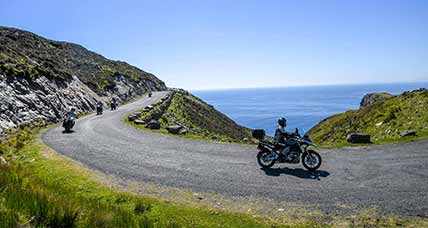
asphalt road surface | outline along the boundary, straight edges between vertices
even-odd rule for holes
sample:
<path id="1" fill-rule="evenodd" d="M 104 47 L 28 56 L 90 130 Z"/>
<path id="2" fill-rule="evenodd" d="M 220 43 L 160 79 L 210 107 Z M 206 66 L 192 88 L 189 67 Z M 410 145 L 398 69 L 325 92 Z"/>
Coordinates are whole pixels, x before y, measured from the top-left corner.
<path id="1" fill-rule="evenodd" d="M 123 179 L 156 183 L 163 186 L 182 187 L 198 192 L 213 192 L 232 197 L 248 197 L 283 201 L 298 204 L 310 205 L 328 213 L 338 213 L 365 208 L 377 208 L 383 213 L 418 216 L 428 216 L 428 140 L 409 143 L 321 151 L 323 163 L 319 171 L 313 172 L 305 171 L 301 165 L 278 164 L 266 171 L 259 168 L 256 162 L 256 146 L 245 146 L 233 144 L 218 144 L 162 135 L 138 130 L 121 122 L 126 114 L 155 102 L 166 94 L 165 92 L 153 93 L 152 98 L 145 98 L 123 106 L 113 112 L 106 110 L 102 116 L 91 115 L 78 120 L 72 134 L 64 134 L 61 127 L 51 129 L 42 136 L 44 142 L 58 152 L 83 163 L 91 168 Z"/>

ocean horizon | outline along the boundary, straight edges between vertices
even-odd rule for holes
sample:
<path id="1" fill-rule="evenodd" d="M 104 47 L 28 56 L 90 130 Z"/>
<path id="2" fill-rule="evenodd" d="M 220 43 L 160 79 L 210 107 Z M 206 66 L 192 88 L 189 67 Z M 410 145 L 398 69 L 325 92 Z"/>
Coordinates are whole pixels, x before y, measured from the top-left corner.
<path id="1" fill-rule="evenodd" d="M 288 121 L 287 131 L 293 131 L 296 127 L 302 132 L 306 132 L 320 121 L 332 115 L 354 109 L 358 109 L 361 100 L 365 94 L 376 92 L 388 92 L 394 95 L 421 88 L 428 88 L 428 81 L 426 82 L 389 83 L 342 85 L 320 85 L 260 88 L 211 89 L 209 90 L 192 90 L 192 93 L 212 105 L 218 110 L 226 114 L 240 125 L 251 128 L 261 128 L 266 130 L 268 134 L 272 135 L 276 127 L 276 120 L 280 117 L 286 117 Z"/>

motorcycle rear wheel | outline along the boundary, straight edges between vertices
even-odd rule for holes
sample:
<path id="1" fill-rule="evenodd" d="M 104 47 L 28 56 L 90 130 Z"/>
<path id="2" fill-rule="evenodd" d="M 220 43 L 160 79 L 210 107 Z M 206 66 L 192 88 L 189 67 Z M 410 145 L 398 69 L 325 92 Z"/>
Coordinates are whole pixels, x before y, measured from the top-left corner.
<path id="1" fill-rule="evenodd" d="M 321 157 L 316 151 L 312 150 L 308 150 L 307 152 L 303 154 L 302 159 L 302 163 L 305 168 L 310 171 L 314 171 L 318 169 L 321 165 L 322 161 Z"/>
<path id="2" fill-rule="evenodd" d="M 267 151 L 260 151 L 257 155 L 257 161 L 259 165 L 263 168 L 270 168 L 275 164 L 275 160 L 276 159 L 268 160 L 268 156 L 271 156 L 271 152 Z"/>

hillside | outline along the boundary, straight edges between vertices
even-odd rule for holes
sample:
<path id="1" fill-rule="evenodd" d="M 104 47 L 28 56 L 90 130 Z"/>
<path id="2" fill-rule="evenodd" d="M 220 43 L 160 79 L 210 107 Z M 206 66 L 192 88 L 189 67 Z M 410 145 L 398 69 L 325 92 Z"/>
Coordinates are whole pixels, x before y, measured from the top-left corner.
<path id="1" fill-rule="evenodd" d="M 79 45 L 71 43 L 50 40 L 29 32 L 0 26 L 0 135 L 5 129 L 13 128 L 40 120 L 44 122 L 56 122 L 70 106 L 76 106 L 79 112 L 88 112 L 93 110 L 96 100 L 108 101 L 112 97 L 116 97 L 122 102 L 143 94 L 149 90 L 155 91 L 168 89 L 164 83 L 153 75 L 128 64 L 124 62 L 110 60 L 100 55 L 90 51 Z"/>
<path id="2" fill-rule="evenodd" d="M 161 132 L 168 132 L 168 128 L 177 128 L 177 132 L 173 133 L 192 138 L 205 139 L 223 142 L 242 142 L 251 139 L 250 130 L 237 124 L 228 117 L 200 99 L 193 95 L 183 90 L 174 90 L 169 96 L 169 97 L 156 105 L 151 110 L 143 109 L 136 122 L 142 127 L 151 120 L 158 120 L 160 124 Z M 175 129 L 170 130 L 169 132 L 173 132 Z"/>
<path id="3" fill-rule="evenodd" d="M 420 138 L 428 137 L 428 90 L 424 89 L 419 89 L 396 96 L 374 96 L 373 102 L 362 102 L 362 106 L 357 110 L 352 110 L 332 116 L 322 121 L 311 129 L 309 132 L 310 137 L 317 143 L 327 146 L 347 145 L 346 138 L 349 133 L 359 132 L 371 135 L 371 141 L 378 144 L 383 143 L 405 141 Z M 407 130 L 412 130 L 416 131 L 416 136 L 401 136 L 400 134 Z M 379 97 L 383 97 L 383 99 L 378 99 Z"/>

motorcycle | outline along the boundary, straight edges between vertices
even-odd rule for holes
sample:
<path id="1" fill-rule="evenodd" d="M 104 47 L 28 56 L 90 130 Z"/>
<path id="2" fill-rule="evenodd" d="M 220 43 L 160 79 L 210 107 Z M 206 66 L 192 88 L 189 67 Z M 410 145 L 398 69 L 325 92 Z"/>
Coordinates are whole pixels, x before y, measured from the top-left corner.
<path id="1" fill-rule="evenodd" d="M 74 127 L 75 123 L 75 117 L 71 116 L 67 117 L 66 117 L 63 122 L 63 126 L 65 130 L 65 132 L 70 132 L 73 127 Z"/>
<path id="2" fill-rule="evenodd" d="M 103 113 L 103 108 L 102 104 L 97 104 L 96 109 L 97 115 L 102 115 Z"/>
<path id="3" fill-rule="evenodd" d="M 312 147 L 317 147 L 310 139 L 307 135 L 301 136 L 298 131 L 298 129 L 288 137 L 284 144 L 271 142 L 265 139 L 265 131 L 262 129 L 257 129 L 252 132 L 253 137 L 259 140 L 257 157 L 257 161 L 259 165 L 263 168 L 270 168 L 276 163 L 284 163 L 297 164 L 301 161 L 303 166 L 310 171 L 314 171 L 318 169 L 321 165 L 322 160 L 320 154 L 315 151 Z M 287 157 L 281 152 L 286 149 L 288 155 Z"/>
<path id="4" fill-rule="evenodd" d="M 112 111 L 116 110 L 118 105 L 117 104 L 116 102 L 112 102 L 111 105 L 111 111 Z"/>

